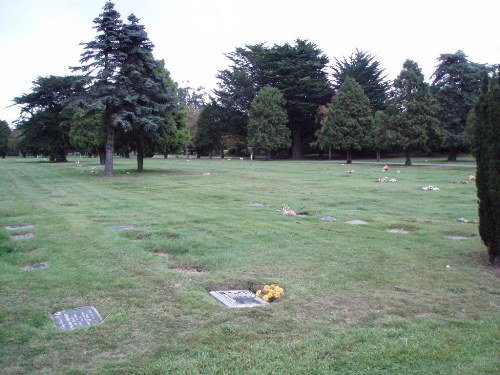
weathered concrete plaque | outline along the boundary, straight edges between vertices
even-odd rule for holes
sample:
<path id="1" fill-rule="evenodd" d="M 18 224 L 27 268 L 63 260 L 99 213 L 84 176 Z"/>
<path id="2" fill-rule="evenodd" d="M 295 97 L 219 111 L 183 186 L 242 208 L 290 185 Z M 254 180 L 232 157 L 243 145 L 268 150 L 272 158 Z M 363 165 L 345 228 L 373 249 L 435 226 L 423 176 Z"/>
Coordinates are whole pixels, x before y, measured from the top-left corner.
<path id="1" fill-rule="evenodd" d="M 98 311 L 92 306 L 86 306 L 69 310 L 65 310 L 52 314 L 51 316 L 57 328 L 61 330 L 70 330 L 78 328 L 82 328 L 90 326 L 90 325 L 100 323 L 102 319 Z"/>
<path id="2" fill-rule="evenodd" d="M 364 225 L 368 224 L 368 223 L 362 220 L 353 220 L 345 222 L 346 224 L 355 225 Z"/>
<path id="3" fill-rule="evenodd" d="M 49 262 L 42 262 L 35 264 L 26 266 L 25 269 L 26 270 L 30 271 L 42 269 L 49 267 Z"/>
<path id="4" fill-rule="evenodd" d="M 20 230 L 30 229 L 34 227 L 34 225 L 12 225 L 11 226 L 7 226 L 4 228 L 11 231 Z"/>
<path id="5" fill-rule="evenodd" d="M 228 291 L 211 291 L 210 294 L 221 302 L 225 305 L 232 308 L 243 308 L 260 306 L 268 303 L 260 299 L 253 293 L 248 290 L 230 290 Z"/>

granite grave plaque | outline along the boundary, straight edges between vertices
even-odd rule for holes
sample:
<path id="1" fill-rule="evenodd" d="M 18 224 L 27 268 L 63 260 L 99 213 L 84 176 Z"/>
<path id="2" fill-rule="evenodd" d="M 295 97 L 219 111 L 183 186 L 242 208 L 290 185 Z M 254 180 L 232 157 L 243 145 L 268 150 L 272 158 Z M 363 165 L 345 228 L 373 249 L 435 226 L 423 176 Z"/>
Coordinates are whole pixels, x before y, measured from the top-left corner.
<path id="1" fill-rule="evenodd" d="M 52 314 L 51 316 L 57 328 L 61 330 L 70 330 L 78 328 L 82 328 L 90 326 L 90 325 L 100 323 L 102 319 L 98 311 L 92 306 L 86 306 L 69 310 L 65 310 Z"/>
<path id="2" fill-rule="evenodd" d="M 225 305 L 232 308 L 243 308 L 260 306 L 266 304 L 266 302 L 259 298 L 253 293 L 247 290 L 230 290 L 228 291 L 211 291 L 210 294 L 221 302 Z"/>

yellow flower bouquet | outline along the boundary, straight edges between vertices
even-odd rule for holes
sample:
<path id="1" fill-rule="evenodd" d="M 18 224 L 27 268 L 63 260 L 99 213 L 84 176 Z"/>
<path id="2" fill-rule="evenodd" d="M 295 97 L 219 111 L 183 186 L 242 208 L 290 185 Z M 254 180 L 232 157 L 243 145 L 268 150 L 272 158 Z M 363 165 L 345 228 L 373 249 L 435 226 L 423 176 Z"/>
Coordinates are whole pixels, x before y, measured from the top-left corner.
<path id="1" fill-rule="evenodd" d="M 281 298 L 284 294 L 284 289 L 277 285 L 273 284 L 269 285 L 265 284 L 267 285 L 261 285 L 259 289 L 256 292 L 256 296 L 262 299 L 267 302 L 273 302 Z"/>

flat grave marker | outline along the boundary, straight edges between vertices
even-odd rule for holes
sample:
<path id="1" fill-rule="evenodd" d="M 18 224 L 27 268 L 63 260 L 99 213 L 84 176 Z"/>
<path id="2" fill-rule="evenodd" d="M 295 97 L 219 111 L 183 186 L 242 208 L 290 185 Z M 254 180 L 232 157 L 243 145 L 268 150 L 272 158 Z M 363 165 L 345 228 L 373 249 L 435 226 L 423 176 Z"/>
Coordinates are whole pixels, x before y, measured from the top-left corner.
<path id="1" fill-rule="evenodd" d="M 114 225 L 116 226 L 111 226 L 111 229 L 115 231 L 125 231 L 133 229 L 133 226 L 131 225 Z"/>
<path id="2" fill-rule="evenodd" d="M 10 225 L 12 226 L 7 226 L 4 228 L 10 231 L 22 230 L 34 228 L 34 225 Z"/>
<path id="3" fill-rule="evenodd" d="M 391 229 L 387 229 L 387 232 L 391 233 L 402 234 L 408 234 L 409 232 L 410 231 L 400 228 L 389 228 Z"/>
<path id="4" fill-rule="evenodd" d="M 268 303 L 260 299 L 253 293 L 248 290 L 230 290 L 226 291 L 211 291 L 210 294 L 226 306 L 232 308 L 244 308 L 260 306 L 267 304 Z"/>
<path id="5" fill-rule="evenodd" d="M 61 330 L 72 330 L 78 328 L 84 328 L 94 324 L 102 323 L 102 319 L 98 311 L 92 306 L 85 306 L 69 310 L 65 310 L 57 312 L 51 315 L 53 321 L 57 328 Z"/>
<path id="6" fill-rule="evenodd" d="M 12 236 L 10 237 L 14 240 L 27 239 L 35 237 L 35 234 L 31 232 L 29 233 L 21 234 Z"/>
<path id="7" fill-rule="evenodd" d="M 24 267 L 25 270 L 30 271 L 38 270 L 46 268 L 50 267 L 49 266 L 49 262 L 42 262 L 31 265 L 28 265 Z"/>
<path id="8" fill-rule="evenodd" d="M 450 235 L 445 235 L 445 238 L 449 239 L 458 240 L 466 240 L 470 238 L 468 237 L 467 237 L 459 235 L 449 234 Z"/>
<path id="9" fill-rule="evenodd" d="M 326 221 L 336 221 L 337 219 L 335 217 L 328 215 L 322 218 L 321 219 L 321 220 Z"/>
<path id="10" fill-rule="evenodd" d="M 262 207 L 265 205 L 262 203 L 254 202 L 256 203 L 251 203 L 247 204 L 247 206 L 254 207 Z"/>
<path id="11" fill-rule="evenodd" d="M 368 223 L 362 220 L 356 220 L 358 219 L 354 220 L 353 220 L 345 222 L 346 224 L 355 225 L 364 225 L 368 224 Z"/>

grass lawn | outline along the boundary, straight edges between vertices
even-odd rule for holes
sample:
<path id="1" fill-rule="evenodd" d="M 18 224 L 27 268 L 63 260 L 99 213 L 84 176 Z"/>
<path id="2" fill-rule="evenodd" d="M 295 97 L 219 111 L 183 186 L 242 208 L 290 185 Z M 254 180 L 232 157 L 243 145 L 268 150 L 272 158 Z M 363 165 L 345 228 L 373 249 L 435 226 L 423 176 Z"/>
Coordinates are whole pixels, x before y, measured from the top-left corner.
<path id="1" fill-rule="evenodd" d="M 0 161 L 0 373 L 6 374 L 495 374 L 500 373 L 500 272 L 488 264 L 476 224 L 456 221 L 462 217 L 472 221 L 478 216 L 475 184 L 452 183 L 475 174 L 475 168 L 453 167 L 394 167 L 383 173 L 379 165 L 347 165 L 325 162 L 223 160 L 147 159 L 142 175 L 135 172 L 136 160 L 115 159 L 115 178 L 104 178 L 96 159 L 82 159 L 83 169 L 71 163 L 53 164 L 33 159 L 8 158 Z M 258 308 L 228 309 L 207 293 L 212 290 L 255 289 L 262 283 L 276 283 L 286 289 L 282 300 Z M 58 330 L 51 319 L 52 312 L 93 305 L 105 320 L 100 324 L 70 331 Z M 305 217 L 283 216 L 280 211 L 284 203 Z M 24 267 L 47 261 L 48 268 L 28 271 Z M 4 227 L 29 224 L 34 227 L 10 231 Z M 392 184 L 375 182 L 383 176 L 398 180 Z M 348 225 L 348 220 L 365 220 L 367 225 Z M 33 238 L 13 239 L 13 235 L 33 233 Z M 440 187 L 438 191 L 422 191 L 428 184 Z M 409 233 L 389 233 L 388 229 L 401 229 Z M 96 165 L 98 174 L 89 173 Z M 330 215 L 335 221 L 321 220 Z"/>

